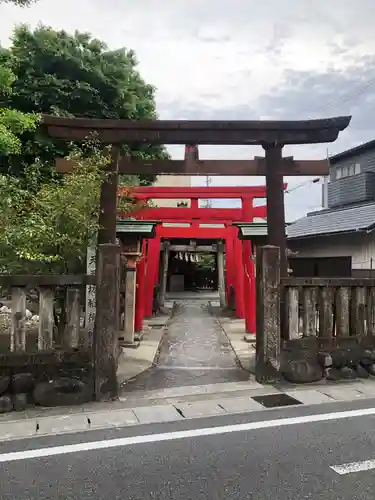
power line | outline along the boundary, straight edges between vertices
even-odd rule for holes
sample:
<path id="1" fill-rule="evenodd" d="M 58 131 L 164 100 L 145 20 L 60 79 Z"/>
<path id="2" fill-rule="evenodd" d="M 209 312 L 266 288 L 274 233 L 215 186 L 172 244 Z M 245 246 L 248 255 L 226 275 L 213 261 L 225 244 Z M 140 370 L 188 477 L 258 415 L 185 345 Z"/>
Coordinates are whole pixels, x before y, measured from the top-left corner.
<path id="1" fill-rule="evenodd" d="M 286 190 L 285 193 L 286 194 L 290 194 L 294 192 L 296 190 L 310 184 L 315 184 L 320 182 L 320 177 L 318 177 L 316 178 L 307 180 L 302 183 L 298 184 L 298 185 Z"/>
<path id="2" fill-rule="evenodd" d="M 314 111 L 314 114 L 316 114 L 329 109 L 334 108 L 340 104 L 344 104 L 348 102 L 354 98 L 357 97 L 367 91 L 375 82 L 375 76 L 357 88 L 350 92 L 345 96 L 345 95 L 335 100 L 333 100 L 329 103 Z M 312 118 L 312 114 L 307 117 Z"/>

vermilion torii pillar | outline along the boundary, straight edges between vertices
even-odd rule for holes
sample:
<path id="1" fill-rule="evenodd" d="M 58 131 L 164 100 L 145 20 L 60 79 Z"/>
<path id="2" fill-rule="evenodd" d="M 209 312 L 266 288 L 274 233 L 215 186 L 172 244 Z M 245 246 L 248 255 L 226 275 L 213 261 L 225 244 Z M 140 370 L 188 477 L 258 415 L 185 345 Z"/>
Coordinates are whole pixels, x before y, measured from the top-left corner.
<path id="1" fill-rule="evenodd" d="M 247 305 L 247 313 L 245 316 L 246 325 L 245 325 L 247 333 L 255 334 L 256 330 L 256 321 L 255 280 L 254 263 L 251 245 L 251 241 L 245 239 L 242 243 L 243 255 L 244 277 L 245 282 L 244 285 L 244 291 L 245 301 Z M 242 200 L 242 206 L 244 214 L 243 219 L 252 222 L 252 203 L 245 199 L 246 200 Z"/>

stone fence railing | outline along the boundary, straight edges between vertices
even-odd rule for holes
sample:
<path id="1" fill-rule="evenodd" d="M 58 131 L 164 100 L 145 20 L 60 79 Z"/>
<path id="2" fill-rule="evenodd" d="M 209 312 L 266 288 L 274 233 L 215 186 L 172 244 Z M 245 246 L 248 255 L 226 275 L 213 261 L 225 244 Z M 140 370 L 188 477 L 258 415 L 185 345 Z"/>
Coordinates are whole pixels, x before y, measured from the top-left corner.
<path id="1" fill-rule="evenodd" d="M 0 412 L 25 409 L 31 405 L 37 404 L 47 406 L 75 404 L 93 400 L 93 347 L 82 320 L 82 315 L 86 285 L 95 285 L 95 276 L 87 275 L 0 275 L 0 285 L 2 292 L 11 298 L 0 309 Z M 30 299 L 35 313 L 31 313 L 27 306 Z"/>
<path id="2" fill-rule="evenodd" d="M 375 279 L 337 278 L 280 278 L 280 252 L 278 247 L 266 246 L 260 248 L 257 263 L 257 380 L 271 381 L 282 376 L 291 382 L 300 383 L 317 381 L 323 378 L 334 380 L 345 378 L 367 377 L 375 374 Z"/>

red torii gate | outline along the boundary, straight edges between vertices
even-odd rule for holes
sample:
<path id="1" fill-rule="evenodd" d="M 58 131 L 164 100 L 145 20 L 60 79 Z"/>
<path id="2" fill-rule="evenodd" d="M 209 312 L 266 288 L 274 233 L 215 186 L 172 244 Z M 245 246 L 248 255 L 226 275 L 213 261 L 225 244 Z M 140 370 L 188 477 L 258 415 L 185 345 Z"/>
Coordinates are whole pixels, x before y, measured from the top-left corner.
<path id="1" fill-rule="evenodd" d="M 238 229 L 232 223 L 251 222 L 258 218 L 267 219 L 267 206 L 254 206 L 254 199 L 266 199 L 266 186 L 216 187 L 138 187 L 131 189 L 124 187 L 119 188 L 119 196 L 132 196 L 138 201 L 146 202 L 151 199 L 183 199 L 190 200 L 190 207 L 168 207 L 142 208 L 131 215 L 138 220 L 155 220 L 163 223 L 156 228 L 156 237 L 145 242 L 143 248 L 143 256 L 137 264 L 137 283 L 135 321 L 135 331 L 142 330 L 144 316 L 152 316 L 153 290 L 159 279 L 161 239 L 215 239 L 224 241 L 226 257 L 226 299 L 228 300 L 231 287 L 235 290 L 236 316 L 245 319 L 246 331 L 255 334 L 255 281 L 251 242 L 238 240 Z M 241 208 L 199 208 L 199 199 L 240 199 L 242 204 Z M 119 218 L 128 218 L 130 214 L 118 213 Z M 180 224 L 178 226 L 164 226 L 168 223 Z M 222 227 L 210 227 L 210 225 L 222 225 Z M 185 228 L 181 224 L 188 224 Z"/>

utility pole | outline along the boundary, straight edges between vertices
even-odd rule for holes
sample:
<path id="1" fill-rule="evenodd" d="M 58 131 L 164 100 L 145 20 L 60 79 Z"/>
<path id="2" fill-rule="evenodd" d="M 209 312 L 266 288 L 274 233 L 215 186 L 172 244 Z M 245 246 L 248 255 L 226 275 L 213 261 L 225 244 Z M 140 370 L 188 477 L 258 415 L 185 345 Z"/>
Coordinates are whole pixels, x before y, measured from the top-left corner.
<path id="1" fill-rule="evenodd" d="M 328 207 L 328 190 L 329 176 L 325 176 L 323 177 L 322 192 L 322 207 L 323 209 L 327 209 Z M 326 154 L 328 162 L 329 162 L 329 154 L 328 147 L 326 153 Z"/>
<path id="2" fill-rule="evenodd" d="M 210 176 L 206 176 L 206 180 L 205 183 L 206 187 L 208 187 L 210 186 L 212 182 L 212 178 Z M 208 208 L 212 208 L 212 201 L 208 199 L 206 200 L 205 201 L 205 207 Z"/>

